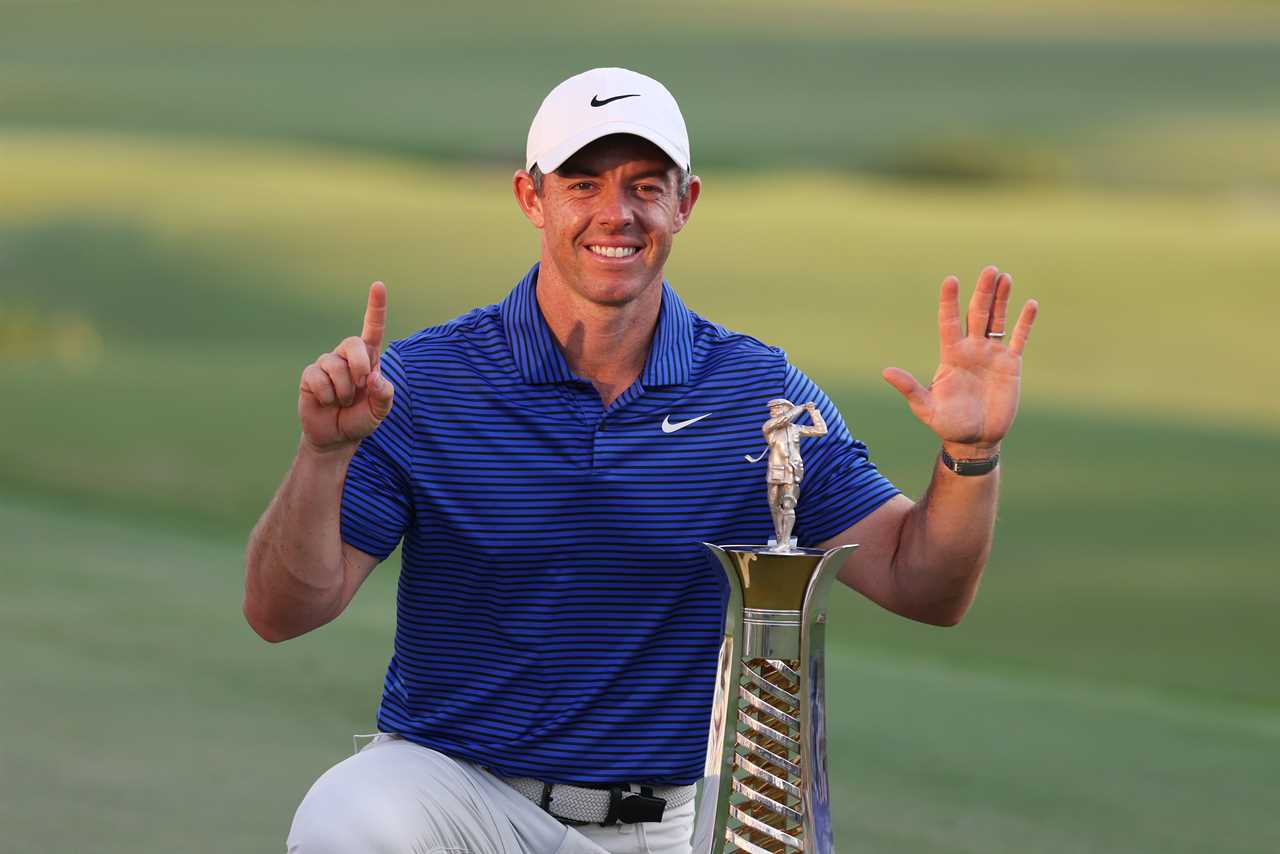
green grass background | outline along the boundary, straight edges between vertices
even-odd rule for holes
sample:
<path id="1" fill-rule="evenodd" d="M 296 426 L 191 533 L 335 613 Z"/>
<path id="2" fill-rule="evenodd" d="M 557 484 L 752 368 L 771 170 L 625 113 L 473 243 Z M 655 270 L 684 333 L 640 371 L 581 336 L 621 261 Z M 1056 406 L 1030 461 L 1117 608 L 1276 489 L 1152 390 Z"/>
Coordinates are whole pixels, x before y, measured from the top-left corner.
<path id="1" fill-rule="evenodd" d="M 419 4 L 98 4 L 2 0 L 0 7 L 0 537 L 0 851 L 278 851 L 300 795 L 371 724 L 391 639 L 396 559 L 383 566 L 337 623 L 279 647 L 261 643 L 238 614 L 244 538 L 287 466 L 296 439 L 295 390 L 300 367 L 358 327 L 368 281 L 386 280 L 394 336 L 500 298 L 536 256 L 536 239 L 508 195 L 536 100 L 561 77 L 592 64 L 628 64 L 664 78 L 684 105 L 705 193 L 670 262 L 669 277 L 696 311 L 779 344 L 830 391 L 885 471 L 911 493 L 923 488 L 935 444 L 877 373 L 888 364 L 932 372 L 936 283 L 953 271 L 969 284 L 985 262 L 1014 272 L 1016 297 L 1037 296 L 1044 309 L 1028 352 L 1023 410 L 1007 445 L 999 539 L 977 604 L 961 626 L 943 631 L 902 621 L 840 589 L 833 602 L 830 751 L 841 850 L 859 852 L 1270 852 L 1280 849 L 1280 610 L 1274 485 L 1280 477 L 1275 284 L 1280 276 L 1280 18 L 1270 3 L 976 4 L 654 3 L 642 15 L 563 4 L 433 8 Z M 793 308 L 771 308 L 780 283 Z"/>

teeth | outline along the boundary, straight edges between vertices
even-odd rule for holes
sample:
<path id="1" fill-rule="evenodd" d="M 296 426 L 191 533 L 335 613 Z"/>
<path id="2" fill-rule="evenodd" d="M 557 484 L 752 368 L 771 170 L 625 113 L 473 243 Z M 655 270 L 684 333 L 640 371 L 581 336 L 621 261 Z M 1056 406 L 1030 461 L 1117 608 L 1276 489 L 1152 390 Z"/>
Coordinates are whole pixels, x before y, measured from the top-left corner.
<path id="1" fill-rule="evenodd" d="M 636 253 L 637 249 L 634 247 L 608 247 L 592 245 L 588 247 L 593 253 L 606 257 L 628 257 Z"/>

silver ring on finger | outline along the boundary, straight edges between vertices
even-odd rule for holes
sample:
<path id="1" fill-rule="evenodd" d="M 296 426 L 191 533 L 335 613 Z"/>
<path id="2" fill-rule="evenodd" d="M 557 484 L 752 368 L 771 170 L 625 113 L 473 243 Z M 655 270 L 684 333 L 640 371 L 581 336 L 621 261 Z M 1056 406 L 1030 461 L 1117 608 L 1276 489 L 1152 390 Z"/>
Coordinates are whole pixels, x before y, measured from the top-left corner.
<path id="1" fill-rule="evenodd" d="M 1003 331 L 995 332 L 997 331 L 990 331 L 986 333 L 986 337 L 990 339 L 1001 339 L 1005 337 L 1005 332 Z"/>

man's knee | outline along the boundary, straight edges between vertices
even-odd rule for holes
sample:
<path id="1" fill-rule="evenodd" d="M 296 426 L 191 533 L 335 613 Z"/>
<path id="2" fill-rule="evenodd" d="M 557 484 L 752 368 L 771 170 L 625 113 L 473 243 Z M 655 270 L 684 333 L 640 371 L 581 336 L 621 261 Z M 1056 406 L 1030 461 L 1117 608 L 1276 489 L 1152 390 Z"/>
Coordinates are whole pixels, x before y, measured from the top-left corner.
<path id="1" fill-rule="evenodd" d="M 288 839 L 289 854 L 387 854 L 421 850 L 414 845 L 415 827 L 398 802 L 398 798 L 383 798 L 380 793 L 367 786 L 344 785 L 332 776 L 332 771 L 320 778 L 307 794 L 296 811 Z"/>
<path id="2" fill-rule="evenodd" d="M 441 785 L 428 774 L 416 774 L 419 769 L 410 761 L 413 749 L 404 743 L 375 744 L 324 773 L 309 790 L 295 814 L 288 841 L 288 851 L 309 854 L 390 854 L 467 851 L 449 839 L 453 819 L 443 814 L 450 805 L 437 803 Z"/>
<path id="3" fill-rule="evenodd" d="M 330 769 L 315 782 L 296 812 L 289 836 L 288 851 L 300 854 L 405 854 L 504 850 L 503 832 L 467 774 L 452 759 L 395 738 L 373 743 L 360 753 Z"/>

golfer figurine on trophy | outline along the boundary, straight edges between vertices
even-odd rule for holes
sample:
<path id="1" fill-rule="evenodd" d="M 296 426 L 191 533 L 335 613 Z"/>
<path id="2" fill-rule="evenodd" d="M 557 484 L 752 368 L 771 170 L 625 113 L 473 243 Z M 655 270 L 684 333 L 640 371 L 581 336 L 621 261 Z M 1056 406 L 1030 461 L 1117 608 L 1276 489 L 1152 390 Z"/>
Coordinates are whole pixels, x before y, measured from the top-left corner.
<path id="1" fill-rule="evenodd" d="M 771 416 L 762 428 L 767 444 L 768 462 L 767 474 L 768 496 L 776 537 L 768 543 L 777 552 L 791 552 L 797 543 L 790 535 L 795 523 L 795 508 L 798 502 L 800 485 L 803 475 L 803 463 L 800 453 L 800 437 L 827 435 L 827 426 L 813 401 L 802 405 L 793 405 L 783 397 L 769 401 L 768 405 Z M 813 426 L 800 426 L 795 423 L 797 418 L 807 411 L 810 415 Z M 761 459 L 748 457 L 748 461 L 755 462 Z"/>
<path id="2" fill-rule="evenodd" d="M 825 755 L 824 657 L 827 596 L 839 568 L 857 545 L 848 545 L 827 551 L 799 547 L 792 536 L 804 467 L 800 454 L 800 439 L 825 435 L 828 429 L 816 406 L 775 399 L 769 402 L 770 417 L 762 427 L 768 448 L 749 462 L 757 462 L 768 453 L 767 488 L 775 535 L 767 545 L 705 545 L 718 557 L 728 581 L 729 595 L 710 722 L 706 766 L 699 793 L 693 848 L 695 854 L 811 852 L 829 854 L 834 850 Z M 813 423 L 804 427 L 795 421 L 807 411 Z"/>

